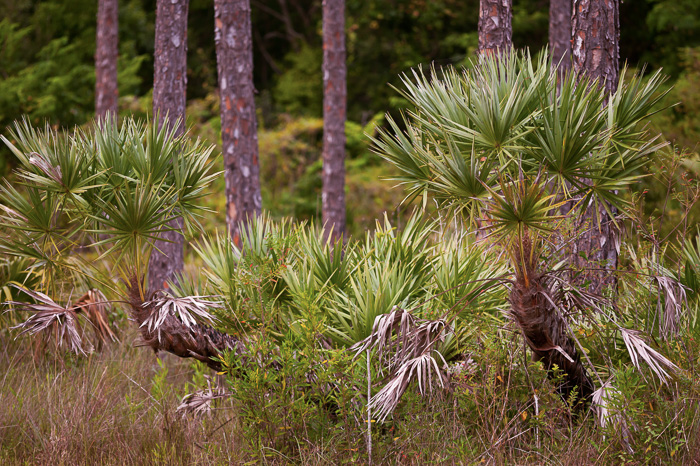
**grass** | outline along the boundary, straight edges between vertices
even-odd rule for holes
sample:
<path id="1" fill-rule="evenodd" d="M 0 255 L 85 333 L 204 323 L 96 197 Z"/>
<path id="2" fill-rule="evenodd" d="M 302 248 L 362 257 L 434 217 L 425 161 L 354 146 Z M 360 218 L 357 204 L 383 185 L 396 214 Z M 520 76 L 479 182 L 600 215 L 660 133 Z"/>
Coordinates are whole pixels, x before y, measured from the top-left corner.
<path id="1" fill-rule="evenodd" d="M 230 429 L 215 429 L 231 415 L 218 409 L 209 420 L 182 419 L 175 410 L 193 372 L 188 363 L 167 355 L 160 366 L 151 350 L 132 347 L 133 335 L 123 338 L 127 343 L 116 344 L 87 358 L 67 357 L 61 360 L 47 355 L 35 360 L 24 341 L 14 342 L 3 336 L 0 342 L 3 349 L 0 355 L 0 426 L 0 464 L 206 464 L 239 463 L 238 439 L 232 438 Z"/>
<path id="2" fill-rule="evenodd" d="M 272 387 L 269 394 L 248 399 L 245 392 L 218 404 L 210 417 L 184 418 L 175 411 L 183 395 L 195 391 L 192 380 L 201 385 L 204 373 L 201 365 L 167 355 L 159 362 L 150 350 L 133 346 L 134 333 L 100 352 L 85 358 L 47 353 L 35 359 L 27 340 L 14 341 L 6 336 L 0 337 L 0 463 L 7 464 L 346 464 L 369 463 L 362 412 L 344 419 L 323 418 L 323 410 L 307 410 L 306 418 L 286 431 L 279 425 L 279 437 L 272 442 L 260 441 L 262 429 L 250 422 L 250 411 L 244 413 L 247 400 L 257 400 L 247 408 L 259 411 L 253 418 L 268 409 L 259 400 L 272 400 L 281 388 Z M 452 377 L 451 391 L 437 392 L 428 403 L 411 388 L 392 418 L 384 424 L 373 423 L 373 463 L 410 465 L 435 464 L 698 464 L 700 460 L 700 388 L 697 377 L 679 380 L 669 388 L 648 388 L 640 377 L 619 378 L 619 389 L 631 399 L 624 412 L 630 422 L 628 435 L 633 452 L 626 450 L 619 428 L 597 429 L 591 413 L 577 419 L 555 393 L 542 368 L 528 361 L 516 339 L 491 339 L 478 342 L 480 352 L 468 369 Z M 537 393 L 537 406 L 532 395 Z"/>

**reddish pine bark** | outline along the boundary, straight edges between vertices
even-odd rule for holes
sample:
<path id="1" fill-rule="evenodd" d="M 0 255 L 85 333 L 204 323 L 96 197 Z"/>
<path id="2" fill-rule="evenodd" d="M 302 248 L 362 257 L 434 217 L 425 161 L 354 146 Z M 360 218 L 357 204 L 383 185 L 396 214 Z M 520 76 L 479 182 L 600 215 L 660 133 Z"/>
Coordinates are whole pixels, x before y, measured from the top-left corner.
<path id="1" fill-rule="evenodd" d="M 254 96 L 253 71 L 252 31 L 249 0 L 215 0 L 215 34 L 220 101 L 220 106 L 227 203 L 227 220 L 230 236 L 237 245 L 241 245 L 240 234 L 241 225 L 261 213 L 262 204 L 259 175 L 257 128 Z"/>
<path id="2" fill-rule="evenodd" d="M 117 66 L 118 52 L 118 0 L 99 0 L 98 4 L 95 64 L 96 81 L 95 98 L 95 109 L 96 117 L 100 119 L 104 118 L 108 112 L 113 115 L 117 115 L 118 107 Z"/>
<path id="3" fill-rule="evenodd" d="M 572 35 L 571 30 L 572 0 L 550 0 L 549 19 L 549 47 L 553 62 L 555 65 L 559 64 L 561 72 L 571 67 L 571 39 Z"/>
<path id="4" fill-rule="evenodd" d="M 479 42 L 479 53 L 484 54 L 489 54 L 498 53 L 512 47 L 512 0 L 480 0 L 480 5 L 478 26 Z"/>
<path id="5" fill-rule="evenodd" d="M 574 68 L 577 73 L 587 73 L 590 77 L 599 79 L 605 86 L 607 92 L 614 92 L 617 88 L 619 73 L 619 0 L 574 0 L 574 4 L 572 20 L 572 30 L 573 40 L 572 49 Z"/>
<path id="6" fill-rule="evenodd" d="M 333 228 L 332 238 L 335 240 L 345 233 L 346 223 L 345 184 L 345 158 L 346 84 L 345 12 L 345 0 L 323 0 L 323 65 L 324 99 L 323 109 L 324 125 L 323 143 L 322 202 L 323 222 L 327 228 Z"/>
<path id="7" fill-rule="evenodd" d="M 572 33 L 573 37 L 572 50 L 574 71 L 579 75 L 585 73 L 592 78 L 599 80 L 599 85 L 604 86 L 609 93 L 616 92 L 619 76 L 619 0 L 574 0 L 572 23 Z M 592 207 L 579 220 L 579 231 L 583 232 L 573 246 L 572 257 L 573 264 L 583 269 L 587 267 L 601 267 L 615 270 L 617 266 L 617 250 L 616 246 L 618 231 L 602 207 L 599 212 L 600 227 Z M 599 293 L 605 285 L 614 285 L 615 279 L 605 272 L 587 271 L 580 280 L 590 280 L 590 290 Z"/>
<path id="8" fill-rule="evenodd" d="M 186 89 L 187 78 L 186 73 L 188 0 L 158 0 L 156 14 L 155 51 L 153 103 L 154 116 L 162 121 L 167 114 L 168 124 L 173 125 L 176 120 L 180 119 L 179 134 L 184 133 L 185 123 Z M 176 230 L 165 232 L 160 236 L 168 241 L 156 241 L 156 247 L 161 251 L 153 250 L 149 266 L 149 289 L 153 291 L 167 287 L 165 281 L 173 278 L 174 274 L 182 270 L 184 261 L 182 232 L 183 225 L 181 219 L 176 219 L 168 225 Z"/>

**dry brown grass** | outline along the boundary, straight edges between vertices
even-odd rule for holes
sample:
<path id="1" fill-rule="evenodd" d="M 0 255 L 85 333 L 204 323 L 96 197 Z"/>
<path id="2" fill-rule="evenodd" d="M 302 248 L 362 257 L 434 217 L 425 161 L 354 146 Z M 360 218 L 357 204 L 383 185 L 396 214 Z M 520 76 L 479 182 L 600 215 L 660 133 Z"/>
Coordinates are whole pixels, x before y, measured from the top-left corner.
<path id="1" fill-rule="evenodd" d="M 231 410 L 217 410 L 209 420 L 183 419 L 174 412 L 186 389 L 185 385 L 192 373 L 190 363 L 168 356 L 163 362 L 169 374 L 160 383 L 157 374 L 164 374 L 153 353 L 142 348 L 133 348 L 127 335 L 124 343 L 112 345 L 102 352 L 86 358 L 67 357 L 61 361 L 50 357 L 34 360 L 25 342 L 15 342 L 0 336 L 0 464 L 212 464 L 239 463 L 238 439 L 230 435 L 237 429 L 225 428 L 215 430 L 231 416 Z"/>
<path id="2" fill-rule="evenodd" d="M 121 343 L 106 347 L 103 352 L 84 357 L 67 355 L 60 359 L 48 355 L 36 361 L 26 340 L 14 341 L 0 334 L 0 464 L 61 464 L 65 465 L 102 464 L 366 464 L 368 459 L 362 423 L 335 421 L 324 436 L 301 429 L 283 432 L 291 437 L 293 446 L 282 453 L 266 446 L 255 452 L 255 428 L 246 424 L 231 398 L 216 405 L 211 417 L 184 419 L 175 413 L 182 396 L 197 389 L 187 384 L 195 373 L 192 362 L 167 355 L 160 366 L 149 348 L 133 348 L 134 334 L 124 336 Z M 453 379 L 452 393 L 440 392 L 428 404 L 412 389 L 390 422 L 373 424 L 373 463 L 407 465 L 440 464 L 552 464 L 571 465 L 594 464 L 698 464 L 700 460 L 700 412 L 696 382 L 684 382 L 655 401 L 646 398 L 635 408 L 637 428 L 630 433 L 635 455 L 625 454 L 624 446 L 595 427 L 590 415 L 584 422 L 571 416 L 541 371 L 526 378 L 519 359 L 498 357 L 500 349 L 488 345 L 471 373 Z M 668 456 L 675 438 L 686 439 L 674 455 Z M 538 409 L 533 404 L 532 393 L 540 393 Z M 317 413 L 304 421 L 314 424 Z M 644 429 L 655 426 L 650 436 Z M 516 354 L 514 346 L 509 348 L 508 354 Z"/>

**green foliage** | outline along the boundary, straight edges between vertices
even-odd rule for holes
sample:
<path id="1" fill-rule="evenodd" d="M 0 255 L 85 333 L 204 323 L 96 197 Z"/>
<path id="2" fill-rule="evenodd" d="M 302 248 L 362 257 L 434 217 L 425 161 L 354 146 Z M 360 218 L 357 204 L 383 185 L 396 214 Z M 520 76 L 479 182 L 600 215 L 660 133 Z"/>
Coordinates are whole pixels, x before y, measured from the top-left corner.
<path id="1" fill-rule="evenodd" d="M 125 278 L 144 276 L 154 241 L 170 219 L 182 216 L 188 231 L 198 230 L 199 201 L 205 195 L 204 190 L 217 176 L 209 173 L 209 158 L 213 149 L 198 141 L 192 142 L 185 136 L 175 136 L 176 127 L 158 129 L 155 124 L 140 122 L 130 119 L 119 126 L 111 120 L 86 130 L 77 129 L 71 133 L 57 132 L 48 127 L 39 131 L 26 121 L 16 124 L 10 139 L 2 138 L 20 163 L 15 175 L 22 186 L 21 190 L 6 181 L 0 188 L 0 229 L 3 233 L 0 248 L 8 256 L 27 261 L 30 268 L 41 274 L 42 290 L 54 295 L 62 294 L 63 279 L 76 284 L 76 275 L 93 276 L 102 264 L 93 257 L 74 254 L 76 249 L 88 245 L 93 247 L 100 258 L 111 257 L 112 272 L 118 275 L 123 272 Z M 101 285 L 111 288 L 117 284 L 110 281 Z"/>
<path id="2" fill-rule="evenodd" d="M 448 358 L 459 357 L 458 341 L 466 335 L 470 315 L 495 315 L 497 307 L 504 303 L 504 290 L 493 288 L 494 280 L 504 272 L 500 263 L 465 239 L 437 241 L 433 235 L 446 234 L 449 239 L 454 234 L 413 216 L 399 233 L 386 218 L 360 242 L 350 241 L 343 246 L 329 243 L 323 230 L 305 224 L 275 223 L 266 216 L 254 221 L 242 236 L 243 246 L 240 251 L 229 239 L 218 236 L 203 239 L 196 248 L 205 266 L 204 273 L 209 282 L 204 286 L 207 292 L 223 296 L 227 308 L 218 311 L 221 328 L 228 333 L 243 334 L 260 330 L 280 340 L 289 330 L 298 335 L 313 327 L 320 338 L 339 347 L 348 347 L 368 337 L 377 317 L 392 311 L 395 306 L 418 309 L 419 316 L 457 315 L 457 339 L 443 346 Z M 447 252 L 449 259 L 442 258 Z"/>

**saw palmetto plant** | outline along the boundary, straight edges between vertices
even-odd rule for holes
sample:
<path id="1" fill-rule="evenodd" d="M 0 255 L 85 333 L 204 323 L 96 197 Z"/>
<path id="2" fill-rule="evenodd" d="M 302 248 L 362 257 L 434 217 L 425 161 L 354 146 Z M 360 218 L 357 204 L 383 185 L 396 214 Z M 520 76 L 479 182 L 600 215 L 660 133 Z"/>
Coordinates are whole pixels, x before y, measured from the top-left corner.
<path id="1" fill-rule="evenodd" d="M 395 179 L 406 187 L 410 197 L 432 198 L 450 212 L 460 214 L 486 245 L 494 246 L 508 256 L 512 274 L 508 281 L 510 306 L 508 312 L 536 360 L 540 360 L 551 373 L 557 368 L 566 375 L 559 389 L 565 399 L 589 399 L 596 387 L 581 359 L 582 350 L 576 343 L 570 328 L 588 314 L 603 311 L 603 303 L 568 277 L 575 272 L 562 252 L 581 233 L 583 212 L 592 205 L 594 212 L 606 211 L 618 228 L 629 205 L 622 193 L 644 176 L 641 170 L 665 144 L 644 127 L 665 93 L 660 90 L 665 78 L 658 72 L 645 79 L 623 73 L 618 90 L 608 98 L 605 91 L 585 77 L 569 74 L 558 78 L 545 57 L 534 60 L 527 54 L 509 53 L 500 57 L 484 56 L 469 70 L 432 69 L 429 75 L 420 70 L 404 78 L 403 94 L 415 107 L 404 114 L 400 124 L 389 117 L 390 129 L 381 131 L 374 141 L 376 152 L 401 171 Z M 598 214 L 591 228 L 600 228 L 602 220 Z M 628 341 L 640 336 L 627 332 Z"/>
<path id="2" fill-rule="evenodd" d="M 23 333 L 52 332 L 75 351 L 83 351 L 76 320 L 83 317 L 95 330 L 98 342 L 114 338 L 105 313 L 106 297 L 90 288 L 99 288 L 112 298 L 128 303 L 146 341 L 157 347 L 161 328 L 169 324 L 189 338 L 198 322 L 207 323 L 209 301 L 181 301 L 143 288 L 153 243 L 173 218 L 181 217 L 190 232 L 198 227 L 199 201 L 216 175 L 211 173 L 209 159 L 214 147 L 177 135 L 177 127 L 127 119 L 121 125 L 109 119 L 89 127 L 68 132 L 35 128 L 26 121 L 16 124 L 4 142 L 16 156 L 19 164 L 12 183 L 5 181 L 0 190 L 0 252 L 25 266 L 25 278 L 13 280 L 16 291 L 31 299 L 8 303 L 16 309 L 35 312 L 22 326 Z M 71 297 L 87 293 L 74 304 L 70 304 Z M 179 343 L 170 339 L 169 344 L 175 348 Z"/>

